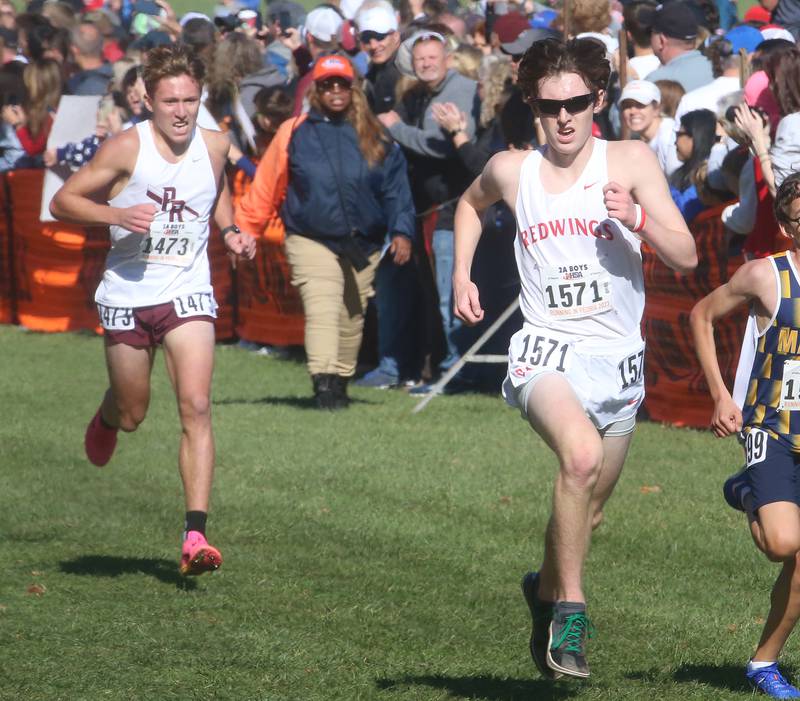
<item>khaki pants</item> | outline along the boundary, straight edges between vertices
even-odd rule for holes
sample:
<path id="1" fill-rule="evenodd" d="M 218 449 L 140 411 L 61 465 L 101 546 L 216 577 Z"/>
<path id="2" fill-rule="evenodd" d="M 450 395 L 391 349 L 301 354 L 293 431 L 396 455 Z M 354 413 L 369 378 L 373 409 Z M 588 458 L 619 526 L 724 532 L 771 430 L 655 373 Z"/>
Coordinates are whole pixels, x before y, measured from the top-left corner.
<path id="1" fill-rule="evenodd" d="M 291 283 L 299 290 L 305 314 L 305 347 L 309 374 L 334 374 L 346 377 L 354 376 L 362 335 L 367 299 L 373 295 L 373 282 L 380 255 L 378 251 L 369 256 L 370 265 L 358 273 L 347 260 L 335 254 L 323 244 L 300 235 L 288 235 L 284 244 L 291 269 Z"/>

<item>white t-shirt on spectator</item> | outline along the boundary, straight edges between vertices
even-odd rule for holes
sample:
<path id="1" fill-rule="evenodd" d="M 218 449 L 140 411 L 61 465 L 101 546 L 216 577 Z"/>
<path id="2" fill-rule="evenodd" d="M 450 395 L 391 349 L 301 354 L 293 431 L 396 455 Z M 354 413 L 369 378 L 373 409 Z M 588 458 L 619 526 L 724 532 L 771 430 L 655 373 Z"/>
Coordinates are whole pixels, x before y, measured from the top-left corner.
<path id="1" fill-rule="evenodd" d="M 703 109 L 710 110 L 716 114 L 719 100 L 741 89 L 738 77 L 720 76 L 708 84 L 684 94 L 678 105 L 675 116 L 675 132 L 679 130 L 681 117 L 691 111 Z"/>
<path id="2" fill-rule="evenodd" d="M 770 150 L 770 154 L 774 175 L 776 189 L 787 176 L 796 171 L 800 170 L 800 111 L 785 116 L 779 121 L 774 142 Z"/>
<path id="3" fill-rule="evenodd" d="M 663 117 L 657 133 L 648 143 L 651 148 L 656 153 L 660 166 L 667 176 L 671 174 L 680 167 L 681 163 L 677 156 L 674 133 L 674 120 L 667 117 Z"/>
<path id="4" fill-rule="evenodd" d="M 650 55 L 635 56 L 629 60 L 629 64 L 635 71 L 639 79 L 645 79 L 648 74 L 660 67 L 661 63 L 657 56 L 654 54 L 648 54 Z"/>
<path id="5" fill-rule="evenodd" d="M 739 179 L 739 201 L 726 207 L 722 213 L 721 218 L 724 225 L 739 235 L 747 235 L 754 229 L 756 218 L 758 202 L 755 183 L 755 170 L 752 156 L 743 166 Z"/>

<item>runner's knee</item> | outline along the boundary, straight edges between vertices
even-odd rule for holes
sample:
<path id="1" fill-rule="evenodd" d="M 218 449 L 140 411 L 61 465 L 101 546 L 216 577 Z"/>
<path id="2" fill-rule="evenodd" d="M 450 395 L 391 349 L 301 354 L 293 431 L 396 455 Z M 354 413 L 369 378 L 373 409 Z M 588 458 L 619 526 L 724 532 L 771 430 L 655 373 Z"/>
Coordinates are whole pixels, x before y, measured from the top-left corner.
<path id="1" fill-rule="evenodd" d="M 796 558 L 800 552 L 800 533 L 796 533 L 781 531 L 777 531 L 770 533 L 764 533 L 764 551 L 770 561 L 780 562 Z"/>
<path id="2" fill-rule="evenodd" d="M 203 394 L 198 394 L 179 398 L 179 407 L 181 419 L 184 424 L 189 423 L 195 423 L 208 420 L 210 416 L 210 396 Z"/>
<path id="3" fill-rule="evenodd" d="M 147 410 L 146 406 L 141 407 L 125 408 L 119 408 L 119 428 L 126 432 L 132 432 L 136 431 L 138 427 L 145 419 Z"/>
<path id="4" fill-rule="evenodd" d="M 602 449 L 590 444 L 574 447 L 563 459 L 561 465 L 561 471 L 563 475 L 578 486 L 589 487 L 594 485 L 597 480 L 602 463 Z"/>

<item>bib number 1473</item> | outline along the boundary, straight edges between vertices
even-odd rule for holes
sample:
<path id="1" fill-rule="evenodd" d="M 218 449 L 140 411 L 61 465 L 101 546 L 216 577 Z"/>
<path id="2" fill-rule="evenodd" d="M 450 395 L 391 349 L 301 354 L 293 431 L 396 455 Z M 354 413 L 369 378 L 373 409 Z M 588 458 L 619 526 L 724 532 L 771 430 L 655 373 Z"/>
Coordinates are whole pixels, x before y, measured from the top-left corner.
<path id="1" fill-rule="evenodd" d="M 522 339 L 523 347 L 521 353 L 516 362 L 525 363 L 532 366 L 552 367 L 559 372 L 566 372 L 565 363 L 570 344 L 561 342 L 555 339 L 539 335 L 535 336 L 528 334 Z"/>

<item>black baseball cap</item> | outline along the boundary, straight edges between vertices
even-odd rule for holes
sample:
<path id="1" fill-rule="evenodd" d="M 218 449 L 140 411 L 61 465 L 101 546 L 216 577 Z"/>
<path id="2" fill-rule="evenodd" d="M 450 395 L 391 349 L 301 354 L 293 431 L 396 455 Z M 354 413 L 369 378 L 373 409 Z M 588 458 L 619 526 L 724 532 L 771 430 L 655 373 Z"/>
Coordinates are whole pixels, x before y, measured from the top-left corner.
<path id="1" fill-rule="evenodd" d="M 549 38 L 559 38 L 559 33 L 551 29 L 539 28 L 528 28 L 519 34 L 513 42 L 501 43 L 500 47 L 502 52 L 509 55 L 520 55 L 525 53 L 535 42 Z"/>
<path id="2" fill-rule="evenodd" d="M 638 18 L 643 26 L 652 28 L 653 32 L 660 33 L 672 38 L 687 40 L 692 40 L 697 37 L 698 29 L 697 15 L 687 2 L 676 0 L 651 8 L 645 7 L 640 10 Z"/>

